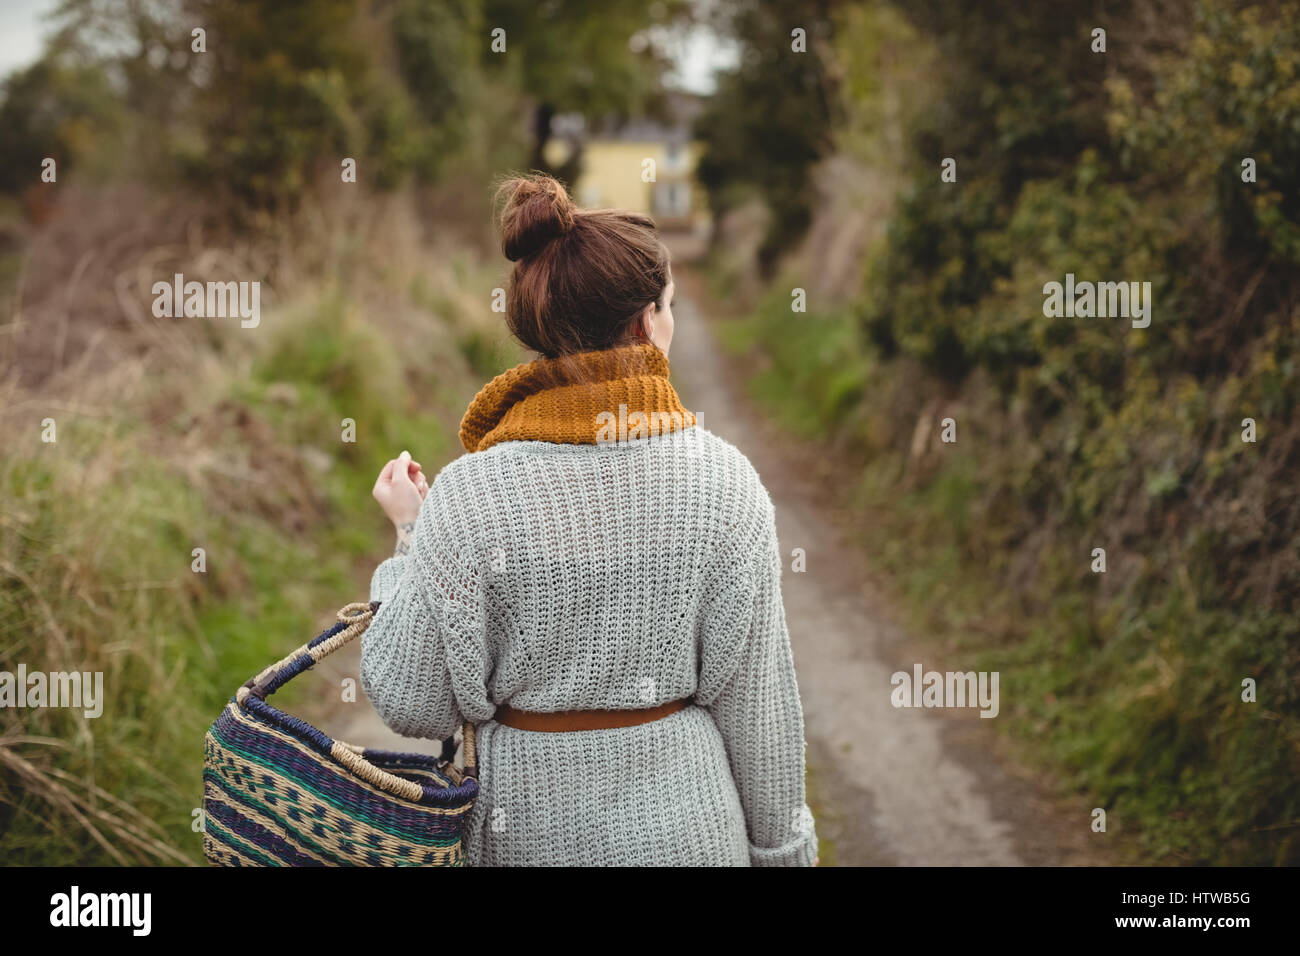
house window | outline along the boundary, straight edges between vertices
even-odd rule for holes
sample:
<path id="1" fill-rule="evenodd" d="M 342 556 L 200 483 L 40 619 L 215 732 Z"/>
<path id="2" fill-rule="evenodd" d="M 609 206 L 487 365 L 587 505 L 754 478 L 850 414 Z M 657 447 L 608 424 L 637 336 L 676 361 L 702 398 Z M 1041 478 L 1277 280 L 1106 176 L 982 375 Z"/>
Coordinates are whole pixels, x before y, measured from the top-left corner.
<path id="1" fill-rule="evenodd" d="M 676 182 L 662 183 L 655 195 L 656 205 L 658 213 L 665 216 L 683 216 L 689 214 L 690 195 L 688 187 L 684 183 Z"/>
<path id="2" fill-rule="evenodd" d="M 666 168 L 676 171 L 682 170 L 685 165 L 685 151 L 681 142 L 668 142 L 665 148 L 665 158 L 664 163 Z"/>

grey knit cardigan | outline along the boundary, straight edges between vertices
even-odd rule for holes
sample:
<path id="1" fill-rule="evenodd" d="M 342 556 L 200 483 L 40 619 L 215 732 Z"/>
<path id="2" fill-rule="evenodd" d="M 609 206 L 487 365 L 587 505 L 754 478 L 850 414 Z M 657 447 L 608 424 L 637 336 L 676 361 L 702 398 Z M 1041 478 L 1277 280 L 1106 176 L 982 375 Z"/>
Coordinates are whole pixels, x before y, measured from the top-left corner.
<path id="1" fill-rule="evenodd" d="M 422 506 L 410 553 L 383 561 L 372 576 L 371 599 L 385 602 L 362 640 L 362 686 L 386 725 L 402 735 L 442 739 L 468 719 L 479 728 L 482 791 L 467 821 L 467 851 L 472 865 L 812 865 L 817 846 L 812 816 L 805 803 L 803 719 L 781 594 L 782 567 L 771 500 L 751 464 L 736 448 L 699 426 L 648 438 L 593 446 L 512 440 L 452 461 L 437 476 Z M 654 722 L 627 728 L 557 733 L 518 730 L 493 722 L 494 707 L 505 702 L 525 711 L 642 708 L 690 696 L 695 705 Z"/>

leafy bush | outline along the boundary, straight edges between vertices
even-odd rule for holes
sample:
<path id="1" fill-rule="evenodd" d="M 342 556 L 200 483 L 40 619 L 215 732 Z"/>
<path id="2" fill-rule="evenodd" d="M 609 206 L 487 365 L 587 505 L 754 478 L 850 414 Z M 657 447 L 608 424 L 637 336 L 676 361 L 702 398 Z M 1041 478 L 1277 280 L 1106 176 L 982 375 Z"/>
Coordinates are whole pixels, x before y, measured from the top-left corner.
<path id="1" fill-rule="evenodd" d="M 943 63 L 929 100 L 908 115 L 910 183 L 896 199 L 883 247 L 868 254 L 865 288 L 855 309 L 800 317 L 793 333 L 759 307 L 741 338 L 764 345 L 784 387 L 787 419 L 841 438 L 863 463 L 858 502 L 871 515 L 870 550 L 897 575 L 920 625 L 939 629 L 1004 676 L 1007 721 L 1122 833 L 1136 834 L 1149 860 L 1295 864 L 1300 853 L 1300 501 L 1295 492 L 1300 466 L 1300 249 L 1300 73 L 1300 17 L 1295 4 L 1189 0 L 1109 8 L 1104 19 L 1088 3 L 1006 6 L 930 0 L 898 6 Z M 1042 287 L 1072 272 L 1080 280 L 1149 281 L 1154 302 L 1150 328 L 1135 330 L 1125 318 L 1047 318 Z M 939 409 L 958 420 L 958 445 L 941 447 L 932 435 Z M 882 107 L 850 98 L 843 104 L 856 131 Z M 858 45 L 836 47 L 850 77 L 870 69 Z M 1100 22 L 1108 28 L 1108 53 L 1091 53 L 1089 31 Z M 941 183 L 939 161 L 957 159 L 958 182 Z M 1107 573 L 1090 570 L 1095 547 L 1107 549 Z M 1258 682 L 1258 704 L 1241 701 L 1246 678 Z M 841 345 L 855 323 L 866 352 Z M 1258 182 L 1242 182 L 1245 157 L 1256 160 Z M 1257 422 L 1258 442 L 1241 441 L 1245 418 Z M 831 387 L 838 374 L 854 384 L 845 392 Z"/>

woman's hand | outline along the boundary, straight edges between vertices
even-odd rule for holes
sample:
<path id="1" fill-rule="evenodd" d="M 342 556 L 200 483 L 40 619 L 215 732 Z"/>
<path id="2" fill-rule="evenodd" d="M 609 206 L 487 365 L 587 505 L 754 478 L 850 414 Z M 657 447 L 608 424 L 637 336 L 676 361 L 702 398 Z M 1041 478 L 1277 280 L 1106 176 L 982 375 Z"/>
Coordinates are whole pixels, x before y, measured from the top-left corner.
<path id="1" fill-rule="evenodd" d="M 408 537 L 415 524 L 423 500 L 428 490 L 428 485 L 419 463 L 412 460 L 409 452 L 403 451 L 399 457 L 388 462 L 381 471 L 372 490 L 373 496 L 399 532 L 399 538 Z"/>

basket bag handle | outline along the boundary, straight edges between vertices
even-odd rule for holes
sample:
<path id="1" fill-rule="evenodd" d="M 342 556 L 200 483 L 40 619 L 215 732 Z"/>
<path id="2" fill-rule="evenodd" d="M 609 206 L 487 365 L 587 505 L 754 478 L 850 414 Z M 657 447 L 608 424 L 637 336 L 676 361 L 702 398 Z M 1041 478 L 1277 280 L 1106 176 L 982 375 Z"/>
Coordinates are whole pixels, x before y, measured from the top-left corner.
<path id="1" fill-rule="evenodd" d="M 259 673 L 238 689 L 235 700 L 243 706 L 251 696 L 263 701 L 291 679 L 349 643 L 367 630 L 382 602 L 353 602 L 340 609 L 337 622 L 317 637 Z M 343 745 L 355 756 L 342 758 L 353 771 L 386 790 L 403 794 L 415 785 L 370 763 L 362 755 L 364 749 L 348 744 Z M 463 727 L 464 761 L 463 776 L 477 779 L 478 771 L 474 725 L 466 720 Z M 457 749 L 453 735 L 443 741 L 442 759 L 451 762 Z"/>

